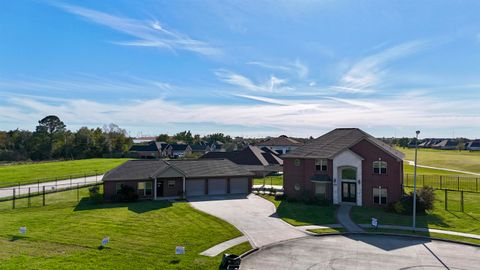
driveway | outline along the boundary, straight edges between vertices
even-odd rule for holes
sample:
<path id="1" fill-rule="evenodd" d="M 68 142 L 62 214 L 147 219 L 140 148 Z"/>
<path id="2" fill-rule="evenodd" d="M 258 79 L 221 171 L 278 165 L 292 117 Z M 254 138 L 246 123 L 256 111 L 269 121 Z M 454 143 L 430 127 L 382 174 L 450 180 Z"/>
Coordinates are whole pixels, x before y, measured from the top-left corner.
<path id="1" fill-rule="evenodd" d="M 276 209 L 272 203 L 251 193 L 248 197 L 242 196 L 230 197 L 232 196 L 220 197 L 213 197 L 189 199 L 192 206 L 197 209 L 222 219 L 233 225 L 241 231 L 248 239 L 252 246 L 256 247 L 260 247 L 281 241 L 291 239 L 302 237 L 308 235 L 303 232 L 288 224 L 275 216 Z"/>
<path id="2" fill-rule="evenodd" d="M 260 269 L 264 270 L 275 269 L 351 269 L 364 270 L 405 269 L 480 269 L 480 248 L 471 246 L 439 241 L 405 237 L 354 234 L 349 236 L 335 235 L 337 236 L 307 237 L 271 245 L 249 255 L 242 259 L 241 269 Z"/>

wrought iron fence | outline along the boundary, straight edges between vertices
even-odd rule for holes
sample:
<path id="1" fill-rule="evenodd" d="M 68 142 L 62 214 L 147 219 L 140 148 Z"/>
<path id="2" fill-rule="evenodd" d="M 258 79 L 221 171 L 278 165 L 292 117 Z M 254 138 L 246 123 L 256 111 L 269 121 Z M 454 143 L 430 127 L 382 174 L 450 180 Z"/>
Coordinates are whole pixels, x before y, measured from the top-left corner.
<path id="1" fill-rule="evenodd" d="M 417 187 L 429 186 L 436 189 L 449 190 L 463 191 L 476 192 L 480 192 L 480 177 L 470 176 L 439 175 L 417 175 Z M 405 187 L 413 187 L 414 183 L 414 174 L 405 174 L 404 177 L 404 183 L 403 183 Z"/>

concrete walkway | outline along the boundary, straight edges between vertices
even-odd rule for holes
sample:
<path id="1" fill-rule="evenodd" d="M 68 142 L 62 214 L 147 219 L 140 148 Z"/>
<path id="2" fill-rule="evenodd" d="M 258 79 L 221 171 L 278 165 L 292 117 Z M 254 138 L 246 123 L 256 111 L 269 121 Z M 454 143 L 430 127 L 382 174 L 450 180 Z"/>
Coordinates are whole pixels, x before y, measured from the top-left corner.
<path id="1" fill-rule="evenodd" d="M 248 241 L 248 238 L 245 236 L 242 236 L 235 238 L 221 243 L 210 248 L 199 254 L 205 256 L 214 257 L 218 255 L 224 251 L 232 247 L 242 243 Z"/>
<path id="2" fill-rule="evenodd" d="M 351 220 L 350 216 L 350 212 L 352 207 L 351 205 L 340 205 L 340 206 L 337 210 L 336 216 L 339 223 L 342 224 L 345 229 L 349 232 L 363 232 L 364 230 Z"/>
<path id="3" fill-rule="evenodd" d="M 103 175 L 97 175 L 99 176 L 94 176 L 78 178 L 62 180 L 31 184 L 0 188 L 0 199 L 5 198 L 12 197 L 15 188 L 15 196 L 28 194 L 30 188 L 31 193 L 43 192 L 43 187 L 45 187 L 45 191 L 60 190 L 79 186 L 79 187 L 96 183 L 101 181 Z"/>
<path id="4" fill-rule="evenodd" d="M 417 164 L 417 167 L 424 168 L 439 170 L 442 170 L 451 172 L 455 172 L 464 174 L 468 174 L 478 176 L 480 176 L 480 173 L 471 172 L 459 170 L 451 169 L 446 168 L 429 166 Z M 409 165 L 413 166 L 415 165 L 415 161 L 405 160 Z"/>
<path id="5" fill-rule="evenodd" d="M 476 239 L 480 240 L 480 235 L 466 233 L 451 231 L 435 229 L 423 228 L 416 228 L 415 231 L 422 232 L 429 232 L 445 234 L 450 235 L 458 236 Z M 377 226 L 381 229 L 389 229 L 400 230 L 411 231 L 412 227 L 407 226 L 387 225 L 381 225 Z M 359 224 L 360 227 L 365 228 L 371 228 L 373 227 L 369 224 Z"/>

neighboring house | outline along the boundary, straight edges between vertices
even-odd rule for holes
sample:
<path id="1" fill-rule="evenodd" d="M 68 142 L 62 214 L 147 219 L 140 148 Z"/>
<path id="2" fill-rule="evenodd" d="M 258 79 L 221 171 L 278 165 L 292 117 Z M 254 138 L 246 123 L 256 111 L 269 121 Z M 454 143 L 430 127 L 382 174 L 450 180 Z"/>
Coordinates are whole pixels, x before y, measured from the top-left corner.
<path id="1" fill-rule="evenodd" d="M 184 157 L 190 155 L 192 152 L 192 148 L 187 144 L 172 144 L 171 147 L 171 154 L 170 156 L 174 158 L 180 157 Z"/>
<path id="2" fill-rule="evenodd" d="M 480 151 L 480 140 L 473 140 L 475 141 L 468 142 L 466 146 L 466 150 L 473 151 Z"/>
<path id="3" fill-rule="evenodd" d="M 192 153 L 194 154 L 198 154 L 202 155 L 208 152 L 210 152 L 210 147 L 209 145 L 201 144 L 193 144 L 195 145 L 190 145 Z"/>
<path id="4" fill-rule="evenodd" d="M 150 136 L 145 136 L 141 137 L 133 138 L 133 143 L 136 144 L 148 143 L 152 141 L 155 141 L 156 139 L 156 137 Z"/>
<path id="5" fill-rule="evenodd" d="M 160 160 L 130 160 L 103 175 L 104 195 L 105 200 L 113 200 L 122 185 L 132 186 L 141 199 L 161 199 L 210 195 L 239 194 L 247 194 L 251 192 L 253 174 L 239 166 L 228 160 L 172 160 L 168 161 Z"/>
<path id="6" fill-rule="evenodd" d="M 457 149 L 458 144 L 455 140 L 449 139 L 446 139 L 442 140 L 438 143 L 431 146 L 431 148 L 435 149 L 448 150 L 452 150 Z"/>
<path id="7" fill-rule="evenodd" d="M 160 142 L 151 141 L 146 144 L 135 144 L 128 150 L 132 154 L 136 154 L 138 158 L 151 159 L 167 157 L 171 155 L 171 146 L 168 144 L 161 142 Z"/>
<path id="8" fill-rule="evenodd" d="M 223 143 L 219 141 L 217 141 L 213 142 L 210 146 L 210 151 L 213 152 L 225 152 L 226 150 L 224 148 L 224 143 Z"/>
<path id="9" fill-rule="evenodd" d="M 303 146 L 281 156 L 284 162 L 284 190 L 287 197 L 296 198 L 318 196 L 335 204 L 346 203 L 357 205 L 382 205 L 399 200 L 403 193 L 403 154 L 388 145 L 357 128 L 338 128 L 316 139 L 310 141 Z"/>
<path id="10" fill-rule="evenodd" d="M 282 135 L 276 138 L 272 138 L 265 141 L 263 141 L 257 144 L 258 147 L 267 147 L 281 154 L 285 154 L 297 148 L 298 147 L 303 145 L 304 144 L 300 142 L 290 138 L 284 135 Z"/>
<path id="11" fill-rule="evenodd" d="M 443 140 L 441 139 L 425 139 L 417 146 L 420 148 L 430 148 L 434 145 L 437 144 Z"/>
<path id="12" fill-rule="evenodd" d="M 269 174 L 274 172 L 278 172 L 283 170 L 283 160 L 269 152 L 262 151 L 261 149 L 255 146 L 247 146 L 245 149 L 237 151 L 227 152 L 210 152 L 199 158 L 202 159 L 227 159 L 241 166 L 251 172 L 255 174 L 256 177 L 264 177 Z"/>

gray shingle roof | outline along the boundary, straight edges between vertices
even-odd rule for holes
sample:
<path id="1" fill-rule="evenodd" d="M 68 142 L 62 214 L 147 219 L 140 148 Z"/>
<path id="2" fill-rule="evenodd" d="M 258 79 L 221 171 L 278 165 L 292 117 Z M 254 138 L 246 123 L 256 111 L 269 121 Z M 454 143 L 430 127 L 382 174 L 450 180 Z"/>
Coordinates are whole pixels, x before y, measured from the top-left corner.
<path id="1" fill-rule="evenodd" d="M 270 164 L 282 164 L 283 166 L 283 161 L 279 158 L 273 155 L 272 153 L 266 152 L 255 146 L 247 146 L 245 149 L 237 151 L 229 152 L 211 152 L 207 153 L 200 158 L 203 159 L 214 159 L 221 158 L 228 159 L 237 164 L 242 165 L 256 165 L 267 166 Z"/>
<path id="2" fill-rule="evenodd" d="M 272 138 L 265 141 L 263 141 L 257 144 L 259 146 L 299 146 L 303 145 L 302 143 L 295 140 L 284 135 L 282 135 L 276 138 Z"/>
<path id="3" fill-rule="evenodd" d="M 134 160 L 128 161 L 116 168 L 106 173 L 103 178 L 103 181 L 134 180 L 139 180 L 152 179 L 156 177 L 161 177 L 162 172 L 171 167 L 182 174 L 187 178 L 216 177 L 241 176 L 252 176 L 252 173 L 228 160 L 222 159 L 210 159 L 208 160 L 174 160 L 170 161 L 156 160 Z"/>
<path id="4" fill-rule="evenodd" d="M 340 152 L 353 146 L 359 142 L 365 139 L 383 149 L 384 151 L 397 158 L 403 159 L 404 155 L 400 152 L 363 131 L 357 128 L 338 128 L 327 133 L 316 139 L 310 141 L 306 144 L 293 150 L 288 153 L 281 156 L 283 158 L 326 158 L 330 159 Z"/>

